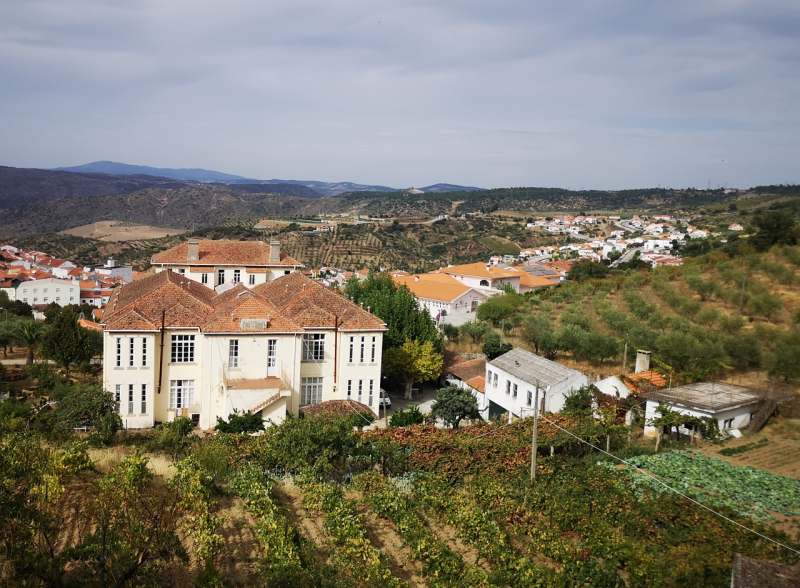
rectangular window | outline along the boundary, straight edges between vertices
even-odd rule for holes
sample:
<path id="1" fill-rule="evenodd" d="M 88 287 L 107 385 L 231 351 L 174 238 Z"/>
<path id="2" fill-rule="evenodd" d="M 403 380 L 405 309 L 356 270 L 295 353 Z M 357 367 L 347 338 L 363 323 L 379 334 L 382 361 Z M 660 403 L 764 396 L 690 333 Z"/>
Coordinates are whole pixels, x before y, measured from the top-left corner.
<path id="1" fill-rule="evenodd" d="M 530 406 L 532 405 L 532 399 L 533 395 L 532 391 L 528 390 L 527 393 L 527 405 Z"/>
<path id="2" fill-rule="evenodd" d="M 354 355 L 354 337 L 350 335 L 349 340 L 349 356 L 348 363 L 353 363 Z"/>
<path id="3" fill-rule="evenodd" d="M 360 345 L 360 358 L 359 362 L 364 364 L 365 354 L 365 343 L 366 339 L 363 335 L 361 338 Z"/>
<path id="4" fill-rule="evenodd" d="M 179 270 L 178 268 L 178 272 L 181 276 L 185 276 L 186 270 L 184 268 L 180 268 Z"/>
<path id="5" fill-rule="evenodd" d="M 506 382 L 506 393 L 509 394 L 510 394 L 511 390 L 511 382 L 512 381 L 508 380 Z"/>
<path id="6" fill-rule="evenodd" d="M 347 399 L 350 400 L 352 396 L 352 380 L 348 380 L 347 383 Z"/>
<path id="7" fill-rule="evenodd" d="M 267 365 L 267 377 L 276 377 L 277 375 L 276 359 L 277 359 L 277 339 L 269 339 L 268 342 Z"/>
<path id="8" fill-rule="evenodd" d="M 208 284 L 208 273 L 201 273 L 201 283 L 204 284 Z"/>
<path id="9" fill-rule="evenodd" d="M 128 388 L 128 414 L 130 415 L 134 414 L 134 385 L 129 383 Z"/>
<path id="10" fill-rule="evenodd" d="M 171 363 L 189 363 L 194 362 L 194 355 L 195 335 L 171 335 Z"/>
<path id="11" fill-rule="evenodd" d="M 315 404 L 322 401 L 322 392 L 323 378 L 319 377 L 301 378 L 301 405 Z"/>
<path id="12" fill-rule="evenodd" d="M 142 367 L 146 367 L 147 365 L 147 338 L 143 336 L 142 341 Z"/>
<path id="13" fill-rule="evenodd" d="M 518 394 L 518 386 L 515 382 L 515 384 L 513 384 L 513 392 L 512 396 L 516 398 Z"/>
<path id="14" fill-rule="evenodd" d="M 116 383 L 115 388 L 115 400 L 117 404 L 118 408 L 121 401 L 121 385 Z"/>
<path id="15" fill-rule="evenodd" d="M 371 358 L 370 362 L 375 364 L 376 360 L 376 345 L 377 337 L 373 335 L 371 343 Z"/>
<path id="16" fill-rule="evenodd" d="M 229 345 L 229 368 L 239 368 L 239 340 L 230 340 Z"/>
<path id="17" fill-rule="evenodd" d="M 257 277 L 253 274 L 251 275 L 249 275 L 249 284 L 251 285 L 255 285 L 255 277 Z"/>
<path id="18" fill-rule="evenodd" d="M 194 380 L 170 380 L 170 391 L 169 408 L 177 409 L 178 408 L 187 408 L 194 405 Z"/>
<path id="19" fill-rule="evenodd" d="M 233 271 L 233 283 L 236 284 L 240 283 L 241 279 L 241 271 L 237 269 Z"/>
<path id="20" fill-rule="evenodd" d="M 374 381 L 375 380 L 370 380 L 369 384 L 368 405 L 370 408 L 373 404 Z"/>
<path id="21" fill-rule="evenodd" d="M 221 285 L 225 283 L 225 270 L 217 270 L 217 285 Z"/>
<path id="22" fill-rule="evenodd" d="M 129 367 L 133 367 L 135 362 L 134 358 L 135 354 L 135 340 L 133 337 L 129 338 Z"/>
<path id="23" fill-rule="evenodd" d="M 325 334 L 307 334 L 303 336 L 303 348 L 302 361 L 319 361 L 324 360 L 324 352 Z"/>
<path id="24" fill-rule="evenodd" d="M 121 344 L 122 338 L 117 337 L 119 338 L 116 338 L 116 367 L 121 367 L 121 348 L 122 342 Z"/>
<path id="25" fill-rule="evenodd" d="M 492 371 L 490 370 L 488 370 L 487 375 L 487 381 L 490 385 L 492 381 Z"/>
<path id="26" fill-rule="evenodd" d="M 357 401 L 360 403 L 364 402 L 363 401 L 362 397 L 363 391 L 363 380 L 359 380 L 358 383 L 358 392 Z"/>
<path id="27" fill-rule="evenodd" d="M 141 387 L 141 414 L 146 414 L 147 412 L 147 403 L 146 388 L 146 384 L 142 384 Z"/>
<path id="28" fill-rule="evenodd" d="M 496 387 L 497 387 L 498 383 L 498 374 L 496 373 L 494 373 L 493 380 L 493 386 Z"/>

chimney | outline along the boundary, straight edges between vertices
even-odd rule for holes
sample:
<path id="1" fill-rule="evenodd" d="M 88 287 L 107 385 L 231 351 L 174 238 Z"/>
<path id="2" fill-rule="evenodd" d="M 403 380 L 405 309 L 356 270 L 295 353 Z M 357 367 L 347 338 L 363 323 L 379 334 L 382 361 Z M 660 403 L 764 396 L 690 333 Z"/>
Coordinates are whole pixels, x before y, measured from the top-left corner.
<path id="1" fill-rule="evenodd" d="M 650 367 L 650 361 L 651 353 L 650 351 L 638 350 L 637 355 L 635 369 L 635 373 L 649 371 Z"/>
<path id="2" fill-rule="evenodd" d="M 270 250 L 269 263 L 276 263 L 280 261 L 280 242 L 276 240 L 270 240 Z"/>
<path id="3" fill-rule="evenodd" d="M 115 266 L 115 261 L 113 257 L 109 257 L 111 258 L 108 258 L 106 266 L 109 268 L 114 268 Z"/>
<path id="4" fill-rule="evenodd" d="M 199 261 L 199 239 L 190 239 L 188 242 L 188 250 L 187 261 Z"/>
<path id="5" fill-rule="evenodd" d="M 415 283 L 417 280 L 418 282 L 420 278 L 419 277 L 419 276 L 415 276 Z"/>

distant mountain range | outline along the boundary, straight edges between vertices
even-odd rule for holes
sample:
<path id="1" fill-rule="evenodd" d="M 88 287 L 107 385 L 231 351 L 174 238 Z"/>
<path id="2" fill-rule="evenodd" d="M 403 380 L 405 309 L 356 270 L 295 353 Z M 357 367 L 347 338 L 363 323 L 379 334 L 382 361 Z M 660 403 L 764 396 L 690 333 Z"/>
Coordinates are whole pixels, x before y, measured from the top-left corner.
<path id="1" fill-rule="evenodd" d="M 236 175 L 227 174 L 211 170 L 182 168 L 178 169 L 133 165 L 109 161 L 98 161 L 78 166 L 54 168 L 50 171 L 63 171 L 75 173 L 100 173 L 112 175 L 146 175 L 177 180 L 185 180 L 201 182 L 230 182 L 243 181 L 247 183 L 256 183 L 260 180 L 250 179 Z"/>
<path id="2" fill-rule="evenodd" d="M 263 184 L 276 184 L 304 186 L 323 196 L 334 196 L 345 192 L 362 191 L 389 192 L 402 191 L 400 189 L 377 185 L 369 185 L 350 182 L 328 182 L 278 179 L 262 180 L 233 175 L 211 170 L 182 168 L 178 169 L 133 165 L 108 161 L 99 161 L 79 166 L 55 168 L 51 171 L 62 171 L 76 173 L 99 173 L 113 175 L 146 175 L 175 180 L 228 184 L 245 184 L 249 187 L 244 191 L 255 192 L 254 185 Z M 455 191 L 477 191 L 483 189 L 474 187 L 467 187 L 450 184 L 439 183 L 419 190 L 426 192 L 437 193 Z M 308 193 L 308 197 L 314 197 Z"/>

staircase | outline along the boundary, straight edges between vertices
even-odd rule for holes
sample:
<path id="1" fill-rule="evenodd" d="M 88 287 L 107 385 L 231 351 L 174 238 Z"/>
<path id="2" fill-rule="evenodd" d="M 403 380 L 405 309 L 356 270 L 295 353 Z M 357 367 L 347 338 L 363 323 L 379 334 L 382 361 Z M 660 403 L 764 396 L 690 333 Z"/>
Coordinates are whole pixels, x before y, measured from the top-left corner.
<path id="1" fill-rule="evenodd" d="M 278 392 L 264 401 L 251 408 L 247 409 L 250 413 L 257 413 L 259 412 L 271 404 L 276 401 L 281 397 L 281 393 Z"/>
<path id="2" fill-rule="evenodd" d="M 776 410 L 781 398 L 766 398 L 759 409 L 751 419 L 747 427 L 747 430 L 752 433 L 758 432 L 766 423 Z"/>

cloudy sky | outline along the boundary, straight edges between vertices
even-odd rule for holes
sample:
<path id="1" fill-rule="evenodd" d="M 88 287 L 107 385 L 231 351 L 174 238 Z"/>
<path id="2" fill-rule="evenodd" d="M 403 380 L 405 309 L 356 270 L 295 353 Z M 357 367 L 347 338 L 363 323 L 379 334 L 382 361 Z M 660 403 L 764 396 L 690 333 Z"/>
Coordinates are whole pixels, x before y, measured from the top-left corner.
<path id="1" fill-rule="evenodd" d="M 135 0 L 0 0 L 0 166 L 57 167 L 106 160 L 161 167 L 201 167 L 250 177 L 377 183 L 401 188 L 446 182 L 485 187 L 536 186 L 619 188 L 654 186 L 736 187 L 800 181 L 800 3 L 796 0 L 573 0 L 569 2 L 534 0 Z"/>

